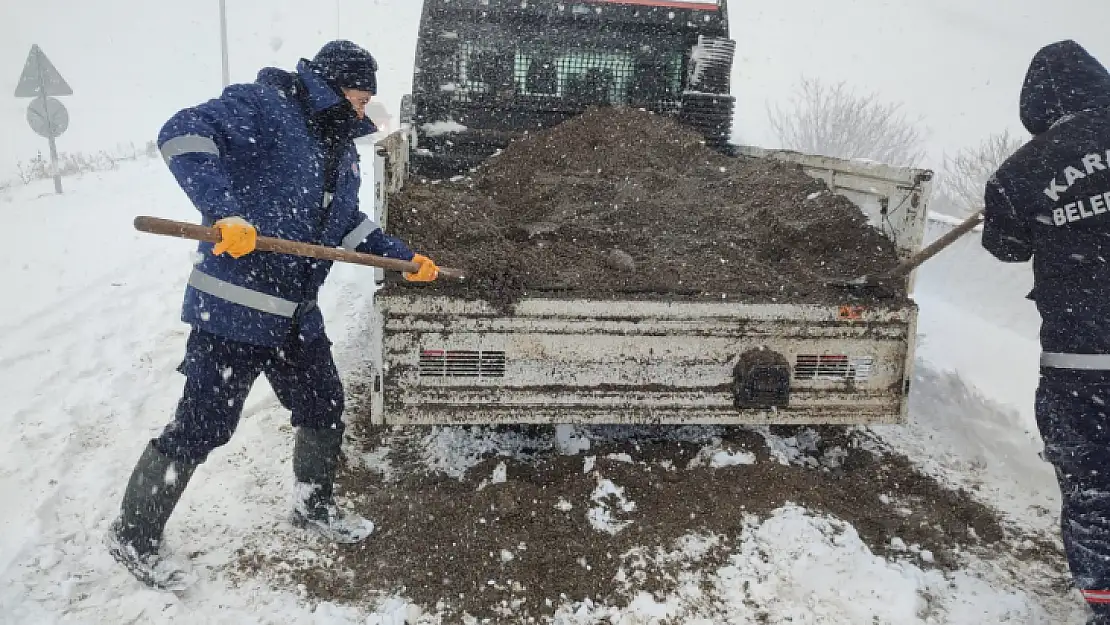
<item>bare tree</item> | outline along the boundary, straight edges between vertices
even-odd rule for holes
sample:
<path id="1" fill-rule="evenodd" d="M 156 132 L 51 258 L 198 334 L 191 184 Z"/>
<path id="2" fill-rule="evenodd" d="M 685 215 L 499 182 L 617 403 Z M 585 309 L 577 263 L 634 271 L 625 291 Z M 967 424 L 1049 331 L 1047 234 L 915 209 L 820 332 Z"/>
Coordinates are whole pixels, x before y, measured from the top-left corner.
<path id="1" fill-rule="evenodd" d="M 1008 130 L 990 135 L 976 146 L 966 147 L 958 151 L 954 157 L 945 156 L 940 184 L 941 191 L 950 198 L 955 209 L 966 215 L 982 207 L 985 187 L 989 178 L 1008 157 L 1024 144 L 1027 138 L 1012 136 Z"/>
<path id="2" fill-rule="evenodd" d="M 768 108 L 771 127 L 785 148 L 833 157 L 868 159 L 898 166 L 918 166 L 925 157 L 923 132 L 916 123 L 906 118 L 901 111 L 901 105 L 883 102 L 875 93 L 864 95 L 853 92 L 842 82 L 831 86 L 815 79 L 803 78 L 787 110 L 778 107 Z"/>

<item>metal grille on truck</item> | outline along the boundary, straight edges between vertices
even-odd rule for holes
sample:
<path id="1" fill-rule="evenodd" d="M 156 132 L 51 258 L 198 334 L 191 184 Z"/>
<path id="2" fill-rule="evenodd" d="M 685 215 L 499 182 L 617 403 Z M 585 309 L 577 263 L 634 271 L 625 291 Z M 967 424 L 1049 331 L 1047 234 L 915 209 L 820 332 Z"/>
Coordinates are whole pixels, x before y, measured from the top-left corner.
<path id="1" fill-rule="evenodd" d="M 794 372 L 795 379 L 804 380 L 828 379 L 841 380 L 863 381 L 869 378 L 873 365 L 873 359 L 869 357 L 850 358 L 849 356 L 840 354 L 828 355 L 801 354 L 796 357 Z"/>
<path id="2" fill-rule="evenodd" d="M 505 351 L 475 350 L 446 350 L 426 349 L 421 351 L 419 362 L 420 377 L 503 377 L 505 373 Z"/>
<path id="3" fill-rule="evenodd" d="M 682 55 L 681 51 L 661 52 L 647 57 L 620 50 L 598 50 L 564 49 L 558 46 L 522 46 L 515 50 L 492 49 L 466 41 L 460 47 L 455 60 L 459 81 L 453 88 L 452 98 L 458 102 L 470 102 L 477 96 L 507 92 L 519 98 L 529 98 L 536 102 L 551 99 L 559 99 L 582 106 L 597 104 L 630 104 L 668 110 L 677 108 L 682 82 Z"/>

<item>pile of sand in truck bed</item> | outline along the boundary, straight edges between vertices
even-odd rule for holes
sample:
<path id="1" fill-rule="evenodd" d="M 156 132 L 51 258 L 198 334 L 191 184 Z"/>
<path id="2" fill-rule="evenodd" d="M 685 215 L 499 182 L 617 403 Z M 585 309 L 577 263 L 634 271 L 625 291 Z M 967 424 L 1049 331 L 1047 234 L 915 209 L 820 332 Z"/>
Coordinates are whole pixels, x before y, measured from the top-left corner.
<path id="1" fill-rule="evenodd" d="M 444 266 L 459 267 L 469 274 L 464 282 L 446 280 L 410 287 L 490 302 L 504 310 L 524 296 L 604 298 L 677 298 L 756 302 L 842 303 L 862 296 L 825 282 L 879 273 L 898 264 L 894 245 L 867 221 L 858 207 L 794 165 L 768 159 L 726 156 L 706 147 L 700 134 L 671 118 L 642 111 L 595 107 L 554 127 L 515 141 L 466 178 L 433 182 L 413 180 L 389 201 L 388 230 Z M 895 298 L 905 296 L 900 284 L 896 289 L 863 293 L 862 298 Z M 396 273 L 389 282 L 405 284 Z"/>

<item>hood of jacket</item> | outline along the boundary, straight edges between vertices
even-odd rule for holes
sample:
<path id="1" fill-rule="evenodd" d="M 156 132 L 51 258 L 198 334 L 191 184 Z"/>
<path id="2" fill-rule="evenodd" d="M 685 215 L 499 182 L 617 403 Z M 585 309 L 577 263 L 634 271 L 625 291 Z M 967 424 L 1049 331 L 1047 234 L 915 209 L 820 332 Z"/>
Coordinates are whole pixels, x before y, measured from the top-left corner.
<path id="1" fill-rule="evenodd" d="M 1026 73 L 1019 101 L 1021 122 L 1031 134 L 1036 135 L 1043 133 L 1066 117 L 1085 111 L 1110 107 L 1110 71 L 1073 40 L 1064 40 L 1045 46 L 1035 54 Z"/>

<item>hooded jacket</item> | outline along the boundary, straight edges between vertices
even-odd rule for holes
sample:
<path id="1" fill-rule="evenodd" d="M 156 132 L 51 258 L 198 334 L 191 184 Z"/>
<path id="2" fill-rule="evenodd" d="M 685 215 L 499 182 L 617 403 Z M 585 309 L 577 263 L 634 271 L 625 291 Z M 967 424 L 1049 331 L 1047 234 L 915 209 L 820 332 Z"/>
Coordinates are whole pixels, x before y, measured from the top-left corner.
<path id="1" fill-rule="evenodd" d="M 357 120 L 349 103 L 327 83 L 310 61 L 302 59 L 295 73 L 273 68 L 261 69 L 255 83 L 228 86 L 220 97 L 176 113 L 162 128 L 157 143 L 172 174 L 209 225 L 224 217 L 239 216 L 254 225 L 260 235 L 360 251 L 410 261 L 414 254 L 403 242 L 387 235 L 359 209 L 360 166 L 353 140 L 377 130 L 369 119 Z M 323 317 L 314 302 L 333 264 L 329 261 L 268 252 L 255 252 L 236 259 L 212 254 L 213 243 L 199 244 L 199 261 L 191 274 L 185 291 L 182 320 L 224 338 L 265 346 L 281 346 L 294 329 L 307 342 L 324 335 Z"/>
<path id="2" fill-rule="evenodd" d="M 1040 342 L 1046 352 L 1110 354 L 1110 72 L 1077 43 L 1068 39 L 1039 49 L 1029 65 L 1019 99 L 1020 120 L 1033 137 L 998 168 L 985 187 L 983 247 L 1004 262 L 1033 262 L 1034 289 L 1029 296 L 1036 303 L 1042 319 Z"/>

